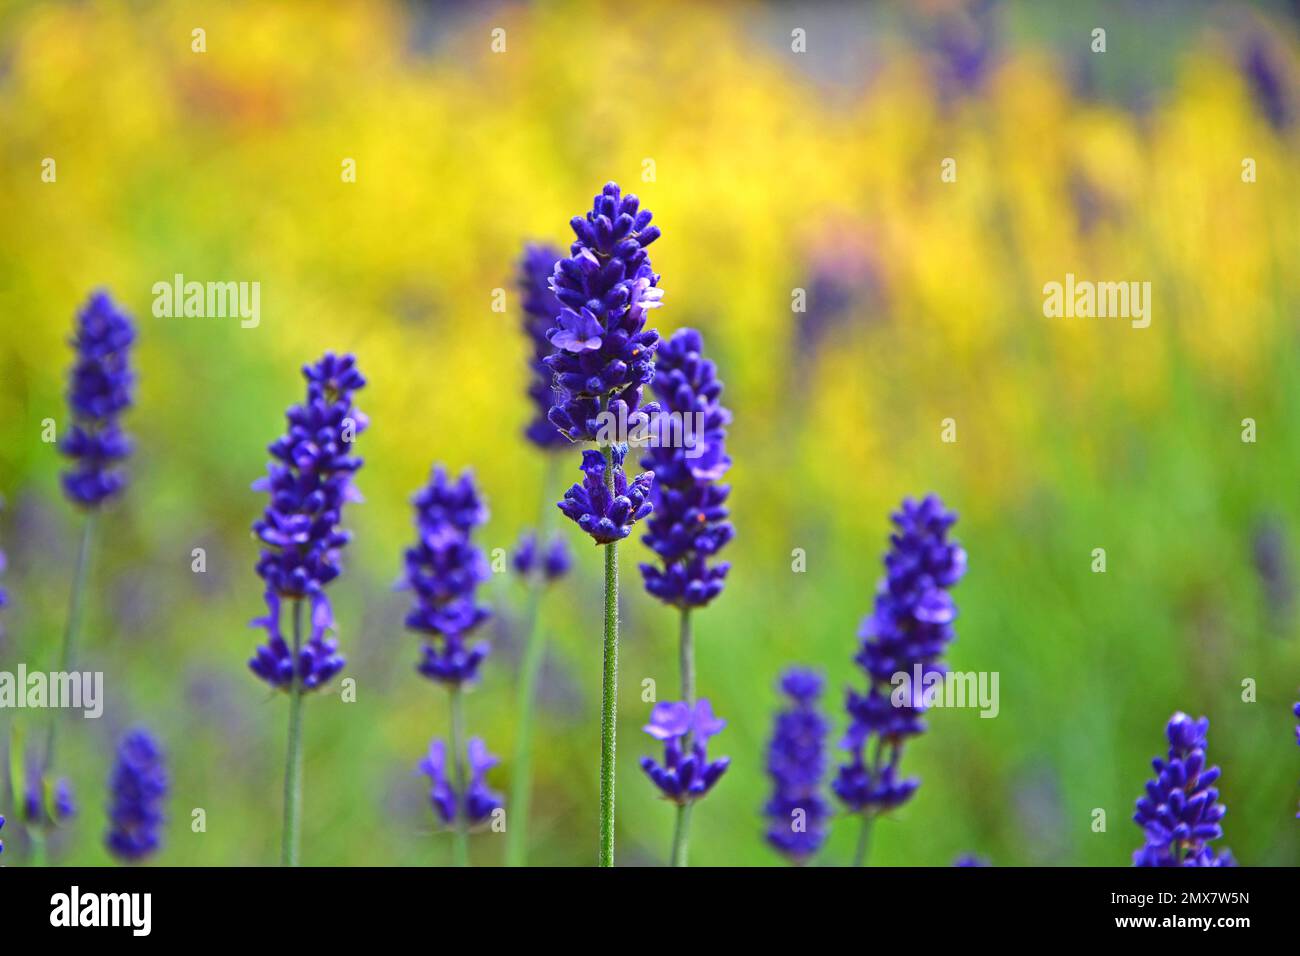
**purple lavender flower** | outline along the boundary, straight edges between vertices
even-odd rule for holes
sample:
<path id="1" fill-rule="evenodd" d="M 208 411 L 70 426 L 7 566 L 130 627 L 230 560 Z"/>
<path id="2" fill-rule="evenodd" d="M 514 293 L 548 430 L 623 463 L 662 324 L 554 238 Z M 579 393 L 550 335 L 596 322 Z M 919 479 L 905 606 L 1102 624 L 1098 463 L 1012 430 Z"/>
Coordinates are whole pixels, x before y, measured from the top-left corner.
<path id="1" fill-rule="evenodd" d="M 156 851 L 160 845 L 160 828 L 164 819 L 162 806 L 168 783 L 163 753 L 151 735 L 142 729 L 130 733 L 121 741 L 110 781 L 111 798 L 108 810 L 110 828 L 106 836 L 106 846 L 113 855 L 124 861 L 132 862 L 140 860 Z"/>
<path id="2" fill-rule="evenodd" d="M 72 342 L 76 352 L 67 398 L 74 422 L 60 446 L 62 452 L 73 460 L 73 467 L 62 475 L 63 488 L 68 498 L 81 507 L 93 509 L 120 492 L 127 480 L 117 465 L 129 455 L 131 446 L 117 419 L 131 404 L 131 394 L 135 378 L 130 366 L 130 349 L 135 339 L 135 330 L 130 317 L 116 306 L 104 291 L 96 291 L 78 316 L 78 326 Z"/>
<path id="3" fill-rule="evenodd" d="M 51 801 L 47 806 L 45 789 L 41 776 L 35 772 L 34 762 L 29 765 L 27 773 L 28 778 L 23 801 L 23 819 L 28 826 L 46 826 L 59 824 L 73 817 L 77 811 L 70 785 L 66 779 L 59 779 L 54 787 Z"/>
<path id="4" fill-rule="evenodd" d="M 623 468 L 627 445 L 613 445 L 612 450 L 614 473 L 614 486 L 611 492 L 605 480 L 607 464 L 604 454 L 595 450 L 584 450 L 582 467 L 585 477 L 583 483 L 571 486 L 558 506 L 562 512 L 593 538 L 597 545 L 608 544 L 628 537 L 634 523 L 650 514 L 653 509 L 650 497 L 655 477 L 654 472 L 645 472 L 629 483 Z"/>
<path id="5" fill-rule="evenodd" d="M 718 482 L 732 463 L 725 450 L 726 429 L 732 414 L 718 402 L 722 388 L 713 363 L 702 357 L 703 343 L 699 331 L 682 328 L 659 351 L 654 389 L 662 410 L 682 423 L 683 447 L 672 447 L 676 441 L 664 441 L 650 448 L 642 463 L 655 477 L 653 492 L 654 516 L 649 519 L 643 541 L 663 560 L 663 569 L 647 563 L 640 566 L 648 592 L 668 604 L 686 608 L 705 606 L 722 591 L 729 563 L 708 564 L 735 534 L 725 504 L 730 488 Z"/>
<path id="6" fill-rule="evenodd" d="M 981 857 L 970 854 L 965 854 L 960 856 L 954 861 L 953 866 L 959 868 L 985 868 L 991 865 L 987 860 Z"/>
<path id="7" fill-rule="evenodd" d="M 721 777 L 729 765 L 731 758 L 723 757 L 711 762 L 707 755 L 707 740 L 723 729 L 726 720 L 714 717 L 708 699 L 701 698 L 692 710 L 685 702 L 660 702 L 653 708 L 650 721 L 643 730 L 664 744 L 665 754 L 662 767 L 652 757 L 642 757 L 641 767 L 667 799 L 682 805 L 703 797 Z"/>
<path id="8" fill-rule="evenodd" d="M 549 583 L 561 578 L 571 569 L 572 557 L 567 543 L 559 536 L 553 537 L 545 549 L 540 548 L 536 533 L 527 530 L 521 537 L 512 558 L 512 567 L 522 577 L 527 578 L 536 571 L 540 571 L 544 580 Z"/>
<path id="9" fill-rule="evenodd" d="M 661 235 L 657 227 L 649 225 L 653 214 L 640 208 L 636 195 L 623 196 L 617 184 L 610 182 L 594 200 L 592 211 L 570 221 L 577 238 L 571 247 L 571 256 L 556 261 L 550 287 L 562 307 L 546 337 L 555 350 L 543 360 L 555 374 L 556 400 L 548 420 L 572 441 L 595 440 L 599 429 L 598 415 L 606 410 L 618 416 L 637 412 L 644 386 L 653 380 L 658 333 L 645 327 L 648 310 L 661 306 L 662 291 L 657 288 L 659 277 L 652 269 L 645 248 Z"/>
<path id="10" fill-rule="evenodd" d="M 773 781 L 773 794 L 763 809 L 770 821 L 766 836 L 768 843 L 794 863 L 805 863 L 824 843 L 831 809 L 821 790 L 826 765 L 824 743 L 828 727 L 817 706 L 823 685 L 822 678 L 814 671 L 791 667 L 783 676 L 780 685 L 791 706 L 777 714 L 767 756 L 767 770 Z"/>
<path id="11" fill-rule="evenodd" d="M 0 815 L 0 830 L 2 830 L 5 824 L 5 817 L 2 815 Z M 4 850 L 4 845 L 2 840 L 0 840 L 0 854 L 3 854 Z"/>
<path id="12" fill-rule="evenodd" d="M 1248 37 L 1241 55 L 1241 68 L 1257 108 L 1275 130 L 1281 131 L 1288 128 L 1294 120 L 1293 83 L 1287 72 L 1287 66 L 1275 44 L 1264 34 L 1257 32 Z"/>
<path id="13" fill-rule="evenodd" d="M 0 551 L 0 576 L 2 576 L 7 568 L 7 560 L 3 551 Z M 6 591 L 0 586 L 0 608 L 6 607 L 8 603 L 8 596 Z"/>
<path id="14" fill-rule="evenodd" d="M 1284 529 L 1276 519 L 1266 519 L 1257 523 L 1252 542 L 1252 553 L 1255 570 L 1264 591 L 1266 605 L 1269 611 L 1278 621 L 1280 631 L 1288 628 L 1295 601 L 1295 578 L 1292 559 Z"/>
<path id="15" fill-rule="evenodd" d="M 353 404 L 353 393 L 366 385 L 351 355 L 325 354 L 316 364 L 302 367 L 307 383 L 306 401 L 287 410 L 288 432 L 267 448 L 273 459 L 268 465 L 268 475 L 253 484 L 254 490 L 269 492 L 271 502 L 253 528 L 263 546 L 256 570 L 265 582 L 268 615 L 251 623 L 267 630 L 268 642 L 258 648 L 249 665 L 255 674 L 275 688 L 290 689 L 295 671 L 292 649 L 280 632 L 280 598 L 311 600 L 311 634 L 300 649 L 295 669 L 303 689 L 318 688 L 341 670 L 346 662 L 337 652 L 337 643 L 326 636 L 334 627 L 334 618 L 324 588 L 340 574 L 339 556 L 352 535 L 339 527 L 344 503 L 361 500 L 352 483 L 353 476 L 363 461 L 350 447 L 369 422 Z"/>
<path id="16" fill-rule="evenodd" d="M 863 641 L 855 661 L 869 677 L 866 695 L 850 691 L 846 702 L 851 724 L 843 743 L 852 760 L 841 766 L 832 787 L 843 803 L 853 811 L 879 812 L 895 808 L 910 799 L 920 780 L 900 777 L 898 766 L 905 740 L 924 731 L 924 706 L 919 687 L 896 704 L 891 698 L 893 675 L 903 672 L 911 683 L 916 676 L 945 673 L 939 659 L 954 635 L 952 623 L 958 613 L 948 591 L 965 574 L 966 552 L 946 537 L 957 516 L 946 510 L 939 498 L 931 495 L 918 502 L 908 498 L 891 518 L 898 531 L 891 535 L 891 549 L 885 559 L 886 577 L 878 586 L 873 613 L 864 622 L 859 634 Z"/>
<path id="17" fill-rule="evenodd" d="M 413 591 L 414 603 L 405 621 L 407 627 L 425 637 L 419 671 L 431 679 L 454 687 L 473 680 L 489 649 L 485 641 L 470 647 L 465 640 L 490 614 L 489 609 L 476 603 L 476 588 L 490 576 L 489 563 L 470 538 L 473 529 L 487 520 L 487 512 L 468 469 L 453 483 L 440 465 L 433 469 L 428 485 L 414 498 L 418 543 L 405 551 L 405 573 L 400 586 Z"/>
<path id="18" fill-rule="evenodd" d="M 486 773 L 500 762 L 498 758 L 488 752 L 485 744 L 479 737 L 469 739 L 467 750 L 467 762 L 470 776 L 462 799 L 458 799 L 457 793 L 448 776 L 447 747 L 441 739 L 434 739 L 431 743 L 429 753 L 418 765 L 418 770 L 430 778 L 430 800 L 435 812 L 445 825 L 455 821 L 458 805 L 463 813 L 465 822 L 472 826 L 486 821 L 502 804 L 501 795 L 487 786 Z"/>
<path id="19" fill-rule="evenodd" d="M 967 7 L 944 16 L 938 20 L 930 42 L 936 54 L 935 75 L 940 100 L 948 105 L 960 98 L 977 94 L 991 75 L 997 48 L 998 26 L 995 20 L 995 5 L 987 0 L 979 0 Z"/>
<path id="20" fill-rule="evenodd" d="M 1146 783 L 1146 795 L 1138 800 L 1134 820 L 1144 831 L 1145 845 L 1133 854 L 1134 866 L 1185 866 L 1202 867 L 1235 865 L 1230 851 L 1216 852 L 1208 843 L 1223 836 L 1220 821 L 1227 811 L 1224 805 L 1217 802 L 1218 790 L 1212 785 L 1220 775 L 1219 767 L 1206 767 L 1206 737 L 1208 718 L 1193 719 L 1183 712 L 1176 712 L 1169 721 L 1166 731 L 1170 746 L 1167 759 L 1155 758 L 1152 763 L 1157 776 Z"/>
<path id="21" fill-rule="evenodd" d="M 558 248 L 548 245 L 528 244 L 520 263 L 519 284 L 522 296 L 523 327 L 533 349 L 529 362 L 531 375 L 528 393 L 536 412 L 525 430 L 525 437 L 543 451 L 568 447 L 571 443 L 547 418 L 551 408 L 563 401 L 554 384 L 554 373 L 545 360 L 554 351 L 548 337 L 564 307 L 550 289 L 550 278 L 563 254 Z"/>

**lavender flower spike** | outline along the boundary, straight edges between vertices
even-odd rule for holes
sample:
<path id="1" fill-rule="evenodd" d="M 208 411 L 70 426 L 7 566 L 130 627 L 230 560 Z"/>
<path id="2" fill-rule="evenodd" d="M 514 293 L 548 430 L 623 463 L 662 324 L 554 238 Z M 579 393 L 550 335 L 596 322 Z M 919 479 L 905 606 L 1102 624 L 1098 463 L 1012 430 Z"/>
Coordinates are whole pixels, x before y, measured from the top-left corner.
<path id="1" fill-rule="evenodd" d="M 166 794 L 168 781 L 160 748 L 151 735 L 144 731 L 138 730 L 127 735 L 118 748 L 117 761 L 110 779 L 111 798 L 109 808 L 110 829 L 106 837 L 107 848 L 115 857 L 128 862 L 136 862 L 156 851 L 160 845 L 159 829 L 163 821 L 162 803 Z"/>
<path id="2" fill-rule="evenodd" d="M 726 756 L 710 762 L 707 755 L 707 740 L 722 730 L 727 722 L 714 716 L 708 699 L 700 699 L 693 709 L 684 702 L 659 702 L 652 711 L 650 723 L 643 728 L 647 733 L 664 744 L 665 757 L 662 767 L 652 757 L 642 757 L 641 767 L 666 798 L 680 805 L 690 803 L 706 795 L 725 772 L 731 760 Z"/>
<path id="3" fill-rule="evenodd" d="M 790 701 L 789 708 L 778 713 L 768 750 L 767 769 L 773 781 L 773 793 L 763 810 L 770 820 L 766 841 L 793 863 L 802 864 L 819 850 L 826 837 L 831 808 L 822 791 L 826 762 L 824 743 L 829 726 L 816 707 L 823 688 L 822 678 L 816 672 L 792 667 L 783 675 L 780 686 Z"/>
<path id="4" fill-rule="evenodd" d="M 572 441 L 594 440 L 600 429 L 600 412 L 631 415 L 639 409 L 643 387 L 653 381 L 658 332 L 645 328 L 648 310 L 661 306 L 662 292 L 658 287 L 659 277 L 652 269 L 645 249 L 660 236 L 659 228 L 649 225 L 653 214 L 641 207 L 635 194 L 623 195 L 617 184 L 610 182 L 594 200 L 591 211 L 570 221 L 576 236 L 570 256 L 556 262 L 550 288 L 562 307 L 547 337 L 554 350 L 545 360 L 555 375 L 554 384 L 559 389 L 548 419 Z"/>
<path id="5" fill-rule="evenodd" d="M 568 545 L 562 537 L 553 537 L 544 549 L 540 548 L 535 532 L 529 531 L 521 535 L 519 542 L 511 559 L 514 570 L 523 578 L 530 578 L 538 570 L 544 583 L 551 583 L 564 577 L 571 568 L 572 559 Z"/>
<path id="6" fill-rule="evenodd" d="M 523 329 L 533 349 L 528 362 L 531 373 L 528 393 L 536 413 L 525 429 L 525 437 L 537 447 L 546 451 L 567 448 L 571 443 L 548 418 L 552 406 L 563 403 L 564 396 L 557 392 L 553 371 L 546 361 L 553 351 L 548 335 L 565 307 L 550 289 L 550 281 L 557 263 L 564 256 L 559 249 L 550 245 L 528 244 L 519 266 L 519 286 L 522 297 Z"/>
<path id="7" fill-rule="evenodd" d="M 339 527 L 344 503 L 361 500 L 351 481 L 363 460 L 352 453 L 352 444 L 369 422 L 353 404 L 353 393 L 366 385 L 352 357 L 327 353 L 321 360 L 302 369 L 308 386 L 305 402 L 287 410 L 288 432 L 268 447 L 271 457 L 267 476 L 254 483 L 254 490 L 269 492 L 270 502 L 253 529 L 263 546 L 256 570 L 265 582 L 268 614 L 251 623 L 266 630 L 268 639 L 249 662 L 251 671 L 274 688 L 290 690 L 296 673 L 302 689 L 316 689 L 338 673 L 346 663 L 327 634 L 336 626 L 324 588 L 340 574 L 340 553 L 352 535 Z M 282 598 L 311 602 L 311 632 L 295 657 L 281 631 L 280 614 Z"/>
<path id="8" fill-rule="evenodd" d="M 406 618 L 405 625 L 425 638 L 419 672 L 432 680 L 453 687 L 476 680 L 478 668 L 489 652 L 485 642 L 469 647 L 466 638 L 491 615 L 489 609 L 477 603 L 476 590 L 491 575 L 485 556 L 470 540 L 473 529 L 487 520 L 488 513 L 468 469 L 453 483 L 440 465 L 433 469 L 429 483 L 415 498 L 417 543 L 405 552 L 405 574 L 400 586 L 413 592 L 414 603 Z"/>
<path id="9" fill-rule="evenodd" d="M 6 607 L 8 603 L 8 593 L 0 586 L 0 608 Z M 7 560 L 3 551 L 0 551 L 0 575 L 2 577 L 7 567 Z"/>
<path id="10" fill-rule="evenodd" d="M 122 490 L 127 481 L 117 465 L 129 455 L 131 444 L 119 424 L 119 416 L 133 403 L 131 394 L 135 378 L 130 366 L 130 350 L 135 340 L 135 329 L 129 316 L 118 308 L 104 291 L 96 291 L 78 316 L 77 331 L 72 341 L 76 354 L 67 397 L 74 422 L 60 446 L 62 452 L 73 460 L 73 467 L 61 476 L 65 494 L 74 503 L 86 509 L 95 509 Z"/>
<path id="11" fill-rule="evenodd" d="M 1178 866 L 1201 867 L 1234 866 L 1235 862 L 1227 849 L 1217 853 L 1208 843 L 1223 836 L 1220 822 L 1227 809 L 1217 801 L 1219 791 L 1212 785 L 1220 775 L 1219 767 L 1206 767 L 1206 737 L 1208 718 L 1194 720 L 1184 713 L 1177 711 L 1169 721 L 1166 732 L 1170 744 L 1167 759 L 1154 758 L 1156 778 L 1146 783 L 1146 795 L 1138 800 L 1134 821 L 1144 830 L 1145 844 L 1133 854 L 1134 866 Z"/>
<path id="12" fill-rule="evenodd" d="M 885 559 L 886 577 L 878 586 L 874 609 L 858 633 L 863 640 L 855 660 L 869 680 L 866 694 L 850 691 L 846 704 L 851 723 L 842 745 L 850 754 L 831 787 L 848 809 L 864 815 L 864 827 L 857 857 L 865 855 L 868 831 L 873 814 L 890 810 L 908 801 L 919 785 L 919 780 L 900 777 L 899 764 L 905 740 L 924 731 L 924 702 L 916 692 L 896 704 L 892 700 L 894 674 L 902 673 L 911 678 L 944 672 L 940 657 L 955 634 L 952 626 L 958 612 L 948 592 L 966 572 L 966 551 L 948 540 L 948 531 L 957 518 L 932 494 L 918 502 L 907 498 L 892 518 L 897 530 L 890 536 L 891 548 Z"/>
<path id="13" fill-rule="evenodd" d="M 627 537 L 634 523 L 648 516 L 653 510 L 650 495 L 655 476 L 653 472 L 645 472 L 629 483 L 622 466 L 626 455 L 626 445 L 613 445 L 612 449 L 613 469 L 613 489 L 608 487 L 606 478 L 607 462 L 601 451 L 584 450 L 582 470 L 585 476 L 584 481 L 571 487 L 557 506 L 599 545 L 612 543 Z"/>
<path id="14" fill-rule="evenodd" d="M 718 402 L 722 387 L 712 362 L 702 358 L 703 340 L 695 329 L 681 329 L 659 350 L 654 388 L 662 410 L 683 423 L 683 442 L 679 447 L 667 442 L 652 446 L 642 463 L 655 477 L 653 493 L 654 512 L 643 540 L 661 558 L 663 568 L 648 563 L 640 566 L 648 593 L 670 605 L 686 608 L 705 606 L 722 591 L 729 563 L 708 564 L 734 536 L 725 503 L 731 488 L 718 482 L 732 463 L 725 450 L 726 429 L 732 414 Z"/>
<path id="15" fill-rule="evenodd" d="M 0 830 L 2 830 L 5 824 L 5 817 L 2 815 L 0 815 Z M 0 854 L 3 854 L 4 850 L 4 845 L 2 840 L 0 840 Z"/>
<path id="16" fill-rule="evenodd" d="M 288 432 L 267 447 L 272 458 L 265 477 L 252 485 L 255 490 L 268 491 L 270 502 L 252 529 L 263 545 L 256 570 L 264 583 L 268 615 L 251 622 L 267 631 L 267 643 L 259 647 L 248 665 L 256 676 L 289 694 L 289 728 L 285 778 L 281 865 L 298 865 L 302 792 L 302 702 L 304 692 L 318 688 L 342 670 L 345 663 L 334 640 L 328 636 L 336 624 L 324 589 L 340 574 L 340 554 L 351 535 L 340 527 L 343 505 L 360 499 L 352 480 L 364 461 L 351 450 L 356 437 L 367 428 L 368 420 L 353 404 L 353 394 L 367 384 L 351 355 L 325 354 L 317 363 L 302 368 L 307 385 L 305 402 L 287 409 Z M 281 633 L 280 610 L 284 598 L 291 599 L 292 632 L 289 641 Z M 305 601 L 311 604 L 310 630 L 304 641 L 302 619 Z"/>
<path id="17" fill-rule="evenodd" d="M 486 745 L 479 737 L 469 739 L 466 755 L 470 776 L 463 795 L 458 795 L 449 777 L 446 744 L 439 738 L 431 742 L 429 753 L 418 765 L 418 770 L 430 778 L 430 798 L 434 811 L 444 824 L 451 825 L 460 816 L 468 826 L 481 824 L 490 818 L 494 811 L 502 807 L 501 795 L 487 786 L 486 773 L 500 762 L 498 758 L 488 752 Z"/>

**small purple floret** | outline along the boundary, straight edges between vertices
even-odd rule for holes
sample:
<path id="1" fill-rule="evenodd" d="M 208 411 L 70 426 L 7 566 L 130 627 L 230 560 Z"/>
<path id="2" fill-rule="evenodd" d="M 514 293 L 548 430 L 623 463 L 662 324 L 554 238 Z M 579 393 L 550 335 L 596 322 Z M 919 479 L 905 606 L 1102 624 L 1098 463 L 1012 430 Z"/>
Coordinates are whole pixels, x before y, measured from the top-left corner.
<path id="1" fill-rule="evenodd" d="M 723 729 L 726 721 L 714 716 L 708 699 L 700 699 L 692 710 L 685 702 L 660 702 L 653 708 L 650 721 L 643 729 L 650 735 L 664 744 L 664 760 L 662 766 L 650 757 L 642 757 L 641 767 L 666 798 L 678 804 L 689 803 L 704 796 L 720 778 L 729 766 L 730 758 L 724 757 L 710 762 L 707 755 L 707 740 Z"/>

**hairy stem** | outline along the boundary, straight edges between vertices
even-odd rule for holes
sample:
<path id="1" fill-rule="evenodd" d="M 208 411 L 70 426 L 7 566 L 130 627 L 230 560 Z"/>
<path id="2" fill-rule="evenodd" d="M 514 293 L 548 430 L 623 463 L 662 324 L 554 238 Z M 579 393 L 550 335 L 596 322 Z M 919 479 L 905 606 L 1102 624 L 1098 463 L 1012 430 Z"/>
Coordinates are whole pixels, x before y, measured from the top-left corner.
<path id="1" fill-rule="evenodd" d="M 683 607 L 680 614 L 679 639 L 680 682 L 682 699 L 693 712 L 696 701 L 694 647 L 689 608 Z M 687 867 L 690 822 L 692 812 L 693 800 L 678 806 L 671 853 L 671 865 L 675 867 Z M 692 746 L 689 733 L 683 743 L 686 748 Z"/>
<path id="2" fill-rule="evenodd" d="M 605 544 L 604 625 L 601 737 L 600 797 L 600 832 L 599 865 L 609 867 L 614 865 L 615 793 L 616 726 L 617 714 L 618 599 L 618 569 L 617 544 L 613 542 Z M 605 448 L 607 485 L 612 491 L 614 484 L 614 466 L 612 445 Z"/>
<path id="3" fill-rule="evenodd" d="M 281 866 L 298 866 L 300 853 L 303 761 L 302 744 L 302 715 L 303 691 L 298 671 L 302 634 L 303 598 L 294 598 L 293 603 L 293 636 L 292 651 L 293 673 L 289 693 L 290 701 L 288 743 L 284 784 L 284 811 L 281 853 Z"/>

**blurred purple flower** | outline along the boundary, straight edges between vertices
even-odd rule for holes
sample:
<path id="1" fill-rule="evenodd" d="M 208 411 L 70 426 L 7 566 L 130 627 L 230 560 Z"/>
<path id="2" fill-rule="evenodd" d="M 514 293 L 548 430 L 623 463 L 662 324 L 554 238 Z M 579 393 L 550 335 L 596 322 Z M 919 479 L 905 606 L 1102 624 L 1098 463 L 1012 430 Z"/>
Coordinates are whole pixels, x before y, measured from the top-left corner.
<path id="1" fill-rule="evenodd" d="M 1240 59 L 1241 69 L 1257 108 L 1275 130 L 1281 131 L 1290 127 L 1294 120 L 1295 109 L 1293 100 L 1295 85 L 1281 52 L 1267 35 L 1258 31 L 1251 34 L 1245 42 Z"/>
<path id="2" fill-rule="evenodd" d="M 536 412 L 525 430 L 525 437 L 542 450 L 566 449 L 571 443 L 547 418 L 551 408 L 563 400 L 554 384 L 554 373 L 545 360 L 553 350 L 547 334 L 556 324 L 563 307 L 550 288 L 550 279 L 563 253 L 557 248 L 549 245 L 529 244 L 525 248 L 519 271 L 519 284 L 522 296 L 523 327 L 532 347 L 529 363 L 531 374 L 527 392 Z"/>
<path id="3" fill-rule="evenodd" d="M 109 830 L 106 836 L 106 844 L 112 855 L 129 862 L 137 861 L 155 852 L 160 846 L 159 830 L 164 820 L 162 806 L 168 784 L 163 754 L 154 738 L 146 731 L 139 730 L 129 733 L 122 741 L 117 752 L 117 760 L 110 779 Z"/>
<path id="4" fill-rule="evenodd" d="M 73 468 L 63 473 L 62 482 L 65 493 L 72 502 L 84 508 L 95 508 L 121 491 L 126 481 L 124 474 L 115 466 L 129 455 L 132 445 L 118 422 L 119 415 L 130 407 L 135 378 L 130 365 L 130 352 L 136 333 L 130 317 L 116 306 L 105 292 L 96 290 L 78 316 L 77 328 L 72 344 L 76 352 L 67 397 L 73 421 L 60 446 L 61 452 L 73 460 Z"/>
<path id="5" fill-rule="evenodd" d="M 821 846 L 826 837 L 831 808 L 822 791 L 826 765 L 825 742 L 828 726 L 817 705 L 823 686 L 822 678 L 814 671 L 791 667 L 783 676 L 779 686 L 791 704 L 777 715 L 767 755 L 767 771 L 773 782 L 773 793 L 763 809 L 770 821 L 766 834 L 767 842 L 794 863 L 805 863 Z"/>
<path id="6" fill-rule="evenodd" d="M 490 753 L 481 739 L 475 736 L 469 740 L 467 750 L 467 763 L 470 776 L 463 798 L 459 798 L 448 776 L 447 747 L 441 739 L 434 739 L 426 756 L 418 766 L 418 770 L 430 778 L 430 800 L 435 812 L 444 824 L 451 824 L 456 817 L 458 804 L 468 825 L 476 825 L 488 819 L 494 811 L 503 805 L 501 795 L 488 787 L 486 780 L 486 773 L 499 763 L 499 759 Z"/>

